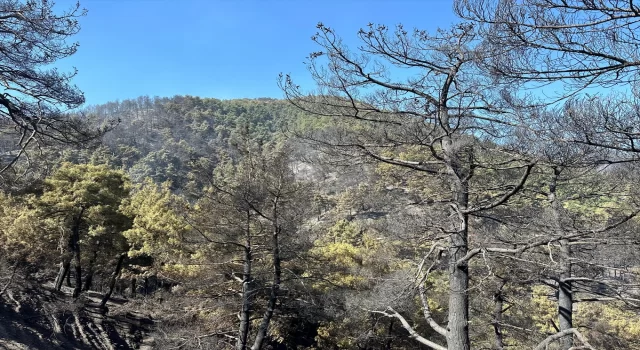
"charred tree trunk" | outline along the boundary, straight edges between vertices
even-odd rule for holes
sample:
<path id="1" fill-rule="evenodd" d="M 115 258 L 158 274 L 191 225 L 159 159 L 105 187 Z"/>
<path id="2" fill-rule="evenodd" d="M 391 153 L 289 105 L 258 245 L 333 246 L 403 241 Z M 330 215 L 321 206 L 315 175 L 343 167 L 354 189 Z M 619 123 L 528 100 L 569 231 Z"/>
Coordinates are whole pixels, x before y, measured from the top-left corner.
<path id="1" fill-rule="evenodd" d="M 245 350 L 247 347 L 247 341 L 250 325 L 250 318 L 252 311 L 252 297 L 253 293 L 252 286 L 252 254 L 250 224 L 250 213 L 247 212 L 246 234 L 244 250 L 243 265 L 242 294 L 242 303 L 240 315 L 240 322 L 236 347 L 237 350 Z"/>
<path id="2" fill-rule="evenodd" d="M 494 303 L 495 301 L 494 310 L 494 317 L 493 324 L 495 339 L 495 350 L 504 350 L 504 342 L 502 328 L 501 326 L 503 317 L 504 307 L 504 296 L 502 290 L 504 284 L 503 282 L 494 295 Z"/>
<path id="3" fill-rule="evenodd" d="M 278 222 L 277 209 L 278 211 L 278 200 L 277 197 L 274 201 L 273 219 L 272 250 L 273 272 L 273 280 L 266 310 L 256 336 L 254 344 L 250 350 L 260 350 L 266 337 L 267 331 L 275 309 L 277 304 L 278 295 L 281 282 L 281 262 L 279 242 L 279 236 L 281 229 Z"/>
<path id="4" fill-rule="evenodd" d="M 106 304 L 110 298 L 115 288 L 117 280 L 118 275 L 119 276 L 126 254 L 121 254 L 118 259 L 115 269 L 111 276 L 107 293 L 104 296 L 100 304 L 100 308 L 104 308 Z"/>
<path id="5" fill-rule="evenodd" d="M 464 165 L 460 158 L 461 149 L 451 137 L 444 137 L 442 143 L 444 154 L 444 159 L 449 172 L 452 195 L 455 204 L 452 208 L 451 216 L 457 217 L 458 222 L 454 223 L 450 239 L 448 252 L 449 260 L 449 292 L 447 346 L 451 350 L 470 350 L 469 325 L 469 272 L 468 261 L 464 259 L 468 251 L 468 235 L 469 215 L 465 212 L 469 203 L 469 180 L 472 175 L 469 165 Z M 441 112 L 441 120 L 444 125 L 448 125 L 448 112 Z"/>
<path id="6" fill-rule="evenodd" d="M 78 247 L 76 252 L 74 254 L 74 258 L 75 282 L 75 286 L 73 292 L 73 297 L 75 298 L 79 296 L 81 292 L 82 286 L 82 269 L 81 265 L 79 247 Z M 79 244 L 76 245 L 79 246 Z"/>
<path id="7" fill-rule="evenodd" d="M 558 315 L 560 332 L 567 331 L 573 327 L 572 319 L 573 305 L 572 284 L 570 280 L 572 276 L 571 249 L 569 239 L 562 239 L 560 242 L 560 268 L 558 282 Z M 562 170 L 558 167 L 553 167 L 553 176 L 550 182 L 548 199 L 551 207 L 555 228 L 558 234 L 563 232 L 561 220 L 561 205 L 558 200 L 556 192 L 557 188 L 557 182 Z M 570 350 L 573 346 L 573 334 L 570 333 L 561 338 L 561 344 L 562 350 Z"/>
<path id="8" fill-rule="evenodd" d="M 73 258 L 75 274 L 75 287 L 73 293 L 73 298 L 78 297 L 81 291 L 82 287 L 82 272 L 80 250 L 80 238 L 79 234 L 82 215 L 82 210 L 72 229 L 72 233 L 70 243 L 70 247 L 73 254 Z"/>
<path id="9" fill-rule="evenodd" d="M 391 350 L 392 348 L 393 335 L 393 330 L 394 320 L 392 319 L 389 324 L 388 333 L 388 339 L 385 345 L 385 350 Z"/>
<path id="10" fill-rule="evenodd" d="M 68 287 L 72 287 L 71 276 L 71 262 L 73 258 L 73 256 L 72 255 L 69 259 L 69 265 L 65 273 L 66 286 Z"/>
<path id="11" fill-rule="evenodd" d="M 573 308 L 572 281 L 571 283 L 570 278 L 572 277 L 571 248 L 567 239 L 560 241 L 561 247 L 561 269 L 558 284 L 558 311 L 560 332 L 573 328 L 572 318 Z M 562 349 L 567 350 L 571 349 L 573 346 L 573 333 L 565 336 L 561 339 Z"/>
<path id="12" fill-rule="evenodd" d="M 468 294 L 469 282 L 468 262 L 459 263 L 457 262 L 467 254 L 467 216 L 463 214 L 463 219 L 461 223 L 462 229 L 451 236 L 451 246 L 449 249 L 449 301 L 448 318 L 449 316 L 447 339 L 448 348 L 452 350 L 470 350 L 469 327 L 469 298 Z"/>
<path id="13" fill-rule="evenodd" d="M 131 287 L 130 293 L 130 297 L 134 298 L 135 296 L 136 298 L 137 288 L 137 279 L 134 277 L 132 277 L 130 283 L 130 289 Z"/>
<path id="14" fill-rule="evenodd" d="M 83 291 L 89 291 L 92 286 L 93 281 L 94 269 L 95 262 L 97 258 L 97 251 L 94 251 L 92 257 L 89 262 L 86 277 L 85 275 L 85 280 L 84 285 L 82 288 Z"/>
<path id="15" fill-rule="evenodd" d="M 74 298 L 79 294 L 81 287 L 81 275 L 80 258 L 79 237 L 83 214 L 85 209 L 81 208 L 80 212 L 73 222 L 72 231 L 67 244 L 67 252 L 68 256 L 64 258 L 60 265 L 60 269 L 55 281 L 54 284 L 56 290 L 60 290 L 66 276 L 67 284 L 70 288 L 71 285 L 70 278 L 70 271 L 71 261 L 74 260 L 76 267 L 76 287 L 74 290 Z"/>
<path id="16" fill-rule="evenodd" d="M 54 284 L 55 289 L 59 291 L 61 288 L 64 281 L 68 276 L 71 262 L 71 258 L 70 257 L 63 260 L 60 264 L 60 268 Z"/>

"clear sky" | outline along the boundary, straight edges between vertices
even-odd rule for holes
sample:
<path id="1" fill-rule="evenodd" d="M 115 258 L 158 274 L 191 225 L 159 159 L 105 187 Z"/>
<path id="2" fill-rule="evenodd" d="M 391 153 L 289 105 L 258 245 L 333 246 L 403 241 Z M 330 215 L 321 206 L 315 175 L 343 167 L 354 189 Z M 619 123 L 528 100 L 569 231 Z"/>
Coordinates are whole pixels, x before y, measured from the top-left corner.
<path id="1" fill-rule="evenodd" d="M 85 93 L 88 104 L 95 104 L 147 95 L 156 96 L 190 95 L 223 99 L 267 97 L 282 98 L 282 93 L 276 85 L 278 73 L 291 73 L 303 87 L 313 88 L 303 63 L 308 53 L 318 50 L 310 38 L 316 31 L 315 26 L 320 21 L 336 30 L 348 45 L 357 46 L 356 31 L 370 22 L 388 25 L 403 23 L 405 27 L 434 30 L 438 27 L 447 27 L 456 20 L 452 13 L 452 0 L 369 0 L 322 0 L 318 1 L 292 0 L 235 1 L 199 0 L 80 0 L 82 6 L 88 10 L 88 15 L 80 19 L 82 29 L 75 39 L 81 44 L 78 53 L 56 65 L 62 69 L 75 67 L 80 71 L 74 81 Z M 77 0 L 57 0 L 57 9 L 67 9 Z"/>

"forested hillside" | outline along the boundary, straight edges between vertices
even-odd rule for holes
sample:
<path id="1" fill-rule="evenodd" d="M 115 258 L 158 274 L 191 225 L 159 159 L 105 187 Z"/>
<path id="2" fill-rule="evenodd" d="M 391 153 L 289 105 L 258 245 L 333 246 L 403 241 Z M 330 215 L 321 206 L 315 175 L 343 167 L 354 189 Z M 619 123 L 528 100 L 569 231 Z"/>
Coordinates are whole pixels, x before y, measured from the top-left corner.
<path id="1" fill-rule="evenodd" d="M 32 79 L 39 89 L 63 91 L 63 96 L 36 93 L 36 88 L 23 88 L 20 99 L 6 93 L 0 102 L 0 348 L 15 349 L 342 349 L 422 349 L 449 350 L 490 349 L 640 349 L 640 143 L 637 85 L 640 45 L 634 34 L 640 11 L 632 2 L 536 0 L 513 2 L 455 1 L 461 24 L 432 33 L 372 24 L 358 32 L 361 47 L 348 48 L 332 28 L 319 23 L 313 40 L 319 48 L 306 61 L 316 86 L 298 86 L 294 75 L 279 76 L 284 99 L 220 99 L 189 96 L 143 97 L 77 109 L 82 99 L 67 77 L 54 71 Z M 45 2 L 23 6 L 19 13 L 41 12 L 14 20 L 38 21 L 52 8 Z M 43 43 L 52 31 L 66 37 L 78 31 L 72 22 L 66 27 L 40 33 Z M 53 45 L 58 58 L 74 53 Z M 33 71 L 13 77 L 18 87 Z M 46 64 L 37 54 L 32 65 Z"/>
<path id="2" fill-rule="evenodd" d="M 156 321 L 151 334 L 159 348 L 206 346 L 223 349 L 240 335 L 250 344 L 260 337 L 263 319 L 269 320 L 264 346 L 291 348 L 416 348 L 410 331 L 424 330 L 420 336 L 438 340 L 439 334 L 426 332 L 429 323 L 447 322 L 447 265 L 439 260 L 447 254 L 439 242 L 447 230 L 438 208 L 447 205 L 451 190 L 440 177 L 369 161 L 347 162 L 354 154 L 312 146 L 312 134 L 321 133 L 326 141 L 343 133 L 335 124 L 297 111 L 285 100 L 220 100 L 178 96 L 170 98 L 142 98 L 92 107 L 84 112 L 96 125 L 120 120 L 98 145 L 88 149 L 56 148 L 45 154 L 52 170 L 42 180 L 3 196 L 3 244 L 7 268 L 4 279 L 50 281 L 53 289 L 66 290 L 91 304 L 87 294 L 94 290 L 129 300 L 117 310 L 144 315 Z M 588 166 L 577 159 L 570 166 L 560 167 L 544 162 L 491 169 L 479 166 L 469 193 L 478 207 L 520 185 L 519 193 L 497 207 L 479 209 L 469 222 L 469 244 L 479 247 L 467 254 L 475 288 L 469 300 L 471 323 L 478 326 L 471 335 L 474 345 L 491 348 L 499 335 L 502 342 L 516 348 L 530 348 L 552 333 L 557 325 L 558 286 L 554 283 L 568 258 L 575 281 L 573 319 L 593 346 L 602 347 L 614 341 L 621 348 L 636 349 L 640 322 L 634 308 L 637 238 L 635 170 L 630 164 Z M 507 145 L 497 145 L 472 137 L 464 142 L 482 151 L 473 158 L 486 164 L 509 164 L 514 151 Z M 415 146 L 402 146 L 397 158 L 430 157 Z M 560 239 L 567 239 L 574 247 L 566 257 Z M 556 234 L 557 226 L 572 234 Z M 274 271 L 274 256 L 280 266 Z"/>

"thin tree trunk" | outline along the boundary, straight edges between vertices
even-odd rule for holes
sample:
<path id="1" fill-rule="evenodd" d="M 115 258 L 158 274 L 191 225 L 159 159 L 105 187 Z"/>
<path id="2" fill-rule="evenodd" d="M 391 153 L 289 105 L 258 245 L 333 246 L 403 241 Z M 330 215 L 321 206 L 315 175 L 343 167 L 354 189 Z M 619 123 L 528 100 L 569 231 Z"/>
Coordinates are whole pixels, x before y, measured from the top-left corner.
<path id="1" fill-rule="evenodd" d="M 94 269 L 95 262 L 97 258 L 97 251 L 94 251 L 92 257 L 89 262 L 86 276 L 85 277 L 85 281 L 84 285 L 82 289 L 84 291 L 89 291 L 92 286 L 93 281 Z"/>
<path id="2" fill-rule="evenodd" d="M 74 225 L 72 234 L 71 243 L 71 248 L 73 253 L 73 257 L 75 273 L 75 287 L 73 293 L 73 298 L 78 297 L 81 291 L 82 285 L 82 272 L 80 250 L 79 234 L 80 224 L 80 217 Z"/>
<path id="3" fill-rule="evenodd" d="M 392 348 L 393 335 L 392 337 L 394 321 L 394 319 L 391 319 L 390 322 L 388 330 L 388 338 L 387 342 L 385 346 L 385 350 L 391 350 Z"/>
<path id="4" fill-rule="evenodd" d="M 66 272 L 65 270 L 65 274 L 66 286 L 70 288 L 71 286 L 72 288 L 71 275 L 72 277 L 71 268 L 71 263 L 73 259 L 73 255 L 72 255 L 69 260 L 69 265 L 68 267 Z"/>
<path id="5" fill-rule="evenodd" d="M 106 304 L 110 298 L 115 288 L 117 280 L 118 275 L 119 276 L 126 254 L 121 254 L 117 262 L 116 267 L 112 275 L 109 283 L 109 287 L 107 292 L 104 296 L 101 302 L 100 307 L 100 308 L 104 308 Z"/>
<path id="6" fill-rule="evenodd" d="M 560 332 L 573 328 L 572 317 L 573 307 L 572 282 L 568 280 L 572 277 L 572 264 L 570 260 L 571 254 L 571 249 L 568 240 L 561 240 L 561 269 L 558 290 L 558 311 Z M 568 334 L 561 339 L 562 349 L 567 350 L 571 349 L 573 346 L 573 334 Z"/>
<path id="7" fill-rule="evenodd" d="M 68 275 L 70 267 L 71 262 L 71 258 L 69 257 L 60 263 L 60 268 L 58 274 L 54 283 L 54 288 L 59 291 L 59 289 L 60 291 L 65 279 Z"/>
<path id="8" fill-rule="evenodd" d="M 572 284 L 569 280 L 572 276 L 571 249 L 569 240 L 563 238 L 560 242 L 560 267 L 558 283 L 558 313 L 560 332 L 566 331 L 572 328 L 572 317 L 573 307 Z M 559 234 L 563 233 L 561 218 L 561 205 L 557 198 L 557 182 L 562 170 L 558 167 L 553 168 L 554 173 L 550 182 L 548 199 L 551 207 L 556 233 Z M 561 342 L 562 350 L 568 350 L 573 347 L 573 334 L 569 333 L 561 338 Z"/>
<path id="9" fill-rule="evenodd" d="M 254 344 L 251 350 L 260 350 L 266 337 L 266 336 L 270 322 L 277 304 L 278 294 L 281 282 L 281 261 L 279 245 L 279 236 L 281 228 L 278 223 L 277 210 L 278 201 L 276 197 L 274 201 L 274 207 L 273 224 L 274 230 L 272 236 L 272 250 L 273 272 L 273 281 L 266 311 L 265 312 L 260 326 L 257 333 Z"/>
<path id="10" fill-rule="evenodd" d="M 134 298 L 135 296 L 136 298 L 137 288 L 137 280 L 134 276 L 133 278 L 132 276 L 130 286 L 131 290 L 130 293 L 130 297 Z"/>
<path id="11" fill-rule="evenodd" d="M 250 222 L 250 213 L 247 212 L 246 234 L 245 241 L 243 264 L 242 295 L 242 301 L 240 317 L 240 322 L 236 347 L 237 350 L 245 350 L 247 347 L 247 341 L 250 325 L 250 318 L 252 310 L 252 296 L 253 292 L 252 287 L 252 260 Z"/>
<path id="12" fill-rule="evenodd" d="M 504 343 L 502 330 L 501 325 L 503 317 L 504 305 L 504 296 L 502 292 L 502 289 L 504 285 L 504 281 L 494 295 L 494 303 L 495 301 L 494 310 L 494 318 L 493 323 L 495 339 L 495 350 L 504 350 Z"/>

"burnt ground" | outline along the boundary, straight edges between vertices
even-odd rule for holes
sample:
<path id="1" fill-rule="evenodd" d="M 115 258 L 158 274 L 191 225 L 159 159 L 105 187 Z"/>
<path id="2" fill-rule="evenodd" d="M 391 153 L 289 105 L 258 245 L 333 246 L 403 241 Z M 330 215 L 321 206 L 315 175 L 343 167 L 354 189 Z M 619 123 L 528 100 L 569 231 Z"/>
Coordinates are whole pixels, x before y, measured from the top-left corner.
<path id="1" fill-rule="evenodd" d="M 151 349 L 153 345 L 153 338 L 149 337 L 154 325 L 152 318 L 127 309 L 127 300 L 114 298 L 107 305 L 107 310 L 101 310 L 98 306 L 101 294 L 93 292 L 87 292 L 77 299 L 71 298 L 71 290 L 56 291 L 48 286 L 27 286 L 23 285 L 8 289 L 0 298 L 0 349 L 136 349 Z"/>

